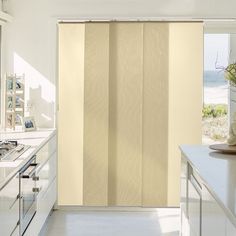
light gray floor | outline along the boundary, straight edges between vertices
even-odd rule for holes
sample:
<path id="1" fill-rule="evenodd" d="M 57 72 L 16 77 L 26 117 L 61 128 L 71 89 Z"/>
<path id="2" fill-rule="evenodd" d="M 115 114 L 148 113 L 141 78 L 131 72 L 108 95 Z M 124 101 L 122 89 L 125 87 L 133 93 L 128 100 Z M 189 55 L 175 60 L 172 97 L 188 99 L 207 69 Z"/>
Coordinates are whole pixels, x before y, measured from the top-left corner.
<path id="1" fill-rule="evenodd" d="M 93 211 L 78 211 L 58 210 L 53 212 L 40 235 L 41 236 L 65 236 L 63 235 L 72 236 L 162 236 L 178 236 L 179 232 L 180 224 L 179 209 L 157 209 L 156 211 L 148 212 L 144 211 L 136 212 Z"/>

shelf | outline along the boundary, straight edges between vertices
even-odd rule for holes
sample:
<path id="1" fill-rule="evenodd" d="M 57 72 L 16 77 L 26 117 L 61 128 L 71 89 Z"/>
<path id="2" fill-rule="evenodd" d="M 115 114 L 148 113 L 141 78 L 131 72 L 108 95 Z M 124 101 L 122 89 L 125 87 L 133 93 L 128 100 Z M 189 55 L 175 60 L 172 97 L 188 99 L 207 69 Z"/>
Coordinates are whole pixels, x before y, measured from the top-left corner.
<path id="1" fill-rule="evenodd" d="M 10 128 L 14 130 L 16 125 L 20 125 L 20 121 L 24 116 L 24 75 L 20 76 L 14 75 L 7 75 L 6 73 L 5 80 L 5 128 Z M 16 87 L 19 86 L 18 88 Z"/>
<path id="2" fill-rule="evenodd" d="M 6 13 L 2 11 L 0 11 L 0 21 L 9 22 L 11 22 L 13 19 L 13 17 L 7 13 Z"/>

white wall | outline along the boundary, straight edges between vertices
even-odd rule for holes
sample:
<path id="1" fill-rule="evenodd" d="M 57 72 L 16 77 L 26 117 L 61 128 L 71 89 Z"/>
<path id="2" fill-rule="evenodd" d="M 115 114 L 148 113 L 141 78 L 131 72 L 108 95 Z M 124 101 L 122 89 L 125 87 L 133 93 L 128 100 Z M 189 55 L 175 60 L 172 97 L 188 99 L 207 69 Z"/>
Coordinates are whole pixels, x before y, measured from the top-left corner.
<path id="1" fill-rule="evenodd" d="M 6 39 L 6 65 L 5 69 L 7 72 L 26 73 L 27 88 L 31 91 L 26 95 L 31 104 L 30 113 L 34 115 L 38 126 L 50 127 L 54 126 L 55 100 L 57 77 L 57 26 L 56 28 L 57 19 L 69 19 L 88 18 L 92 17 L 99 18 L 107 18 L 130 17 L 134 18 L 141 17 L 180 17 L 187 18 L 196 17 L 227 18 L 236 16 L 235 10 L 236 4 L 236 0 L 227 0 L 227 2 L 220 0 L 143 0 L 40 0 L 8 0 L 8 10 L 14 17 L 13 22 L 8 25 Z"/>

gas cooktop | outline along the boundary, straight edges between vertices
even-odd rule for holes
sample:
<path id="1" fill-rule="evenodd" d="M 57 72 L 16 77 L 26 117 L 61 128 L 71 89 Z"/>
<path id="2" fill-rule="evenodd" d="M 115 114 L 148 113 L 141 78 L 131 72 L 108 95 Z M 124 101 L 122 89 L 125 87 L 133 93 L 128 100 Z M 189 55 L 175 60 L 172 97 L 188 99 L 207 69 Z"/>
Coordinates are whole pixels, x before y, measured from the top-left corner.
<path id="1" fill-rule="evenodd" d="M 19 143 L 17 141 L 7 140 L 3 140 L 5 141 L 0 141 L 0 161 L 13 161 L 20 157 L 20 155 L 26 151 L 29 147 L 29 146 L 21 144 L 17 144 Z"/>

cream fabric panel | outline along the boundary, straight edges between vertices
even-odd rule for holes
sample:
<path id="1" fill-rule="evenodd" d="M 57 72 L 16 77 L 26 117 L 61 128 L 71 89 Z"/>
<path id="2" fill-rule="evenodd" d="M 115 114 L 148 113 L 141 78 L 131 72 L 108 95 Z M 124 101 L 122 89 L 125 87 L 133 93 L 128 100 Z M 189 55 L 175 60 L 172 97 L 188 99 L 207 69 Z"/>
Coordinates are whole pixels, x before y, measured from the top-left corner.
<path id="1" fill-rule="evenodd" d="M 81 205 L 83 201 L 83 128 L 84 124 L 83 122 L 84 100 L 84 39 L 85 27 L 81 24 L 59 24 L 59 92 L 58 133 L 58 205 Z"/>
<path id="2" fill-rule="evenodd" d="M 168 45 L 168 37 L 169 29 L 167 23 L 144 23 L 144 58 L 143 65 L 144 69 L 143 88 L 143 159 L 142 166 L 143 170 L 142 195 L 142 206 L 154 206 L 165 207 L 167 203 L 167 199 L 168 153 Z"/>
<path id="3" fill-rule="evenodd" d="M 108 204 L 108 127 L 109 123 L 108 118 L 108 105 L 109 59 L 109 24 L 103 23 L 95 24 L 97 23 L 89 23 L 85 25 L 85 59 L 84 67 L 85 65 L 84 74 L 84 168 L 83 195 L 84 205 L 103 206 Z"/>
<path id="4" fill-rule="evenodd" d="M 203 73 L 203 23 L 170 23 L 169 26 L 169 121 L 168 162 L 168 206 L 179 206 L 180 166 L 181 158 L 178 146 L 181 144 L 201 144 L 202 129 L 201 125 L 202 105 Z"/>
<path id="5" fill-rule="evenodd" d="M 109 126 L 110 130 L 109 137 L 109 204 L 120 206 L 141 206 L 142 194 L 142 101 L 143 67 L 143 25 L 139 23 L 115 23 L 110 25 L 110 56 L 111 60 L 110 71 L 110 89 L 109 93 L 110 97 L 110 122 Z"/>

